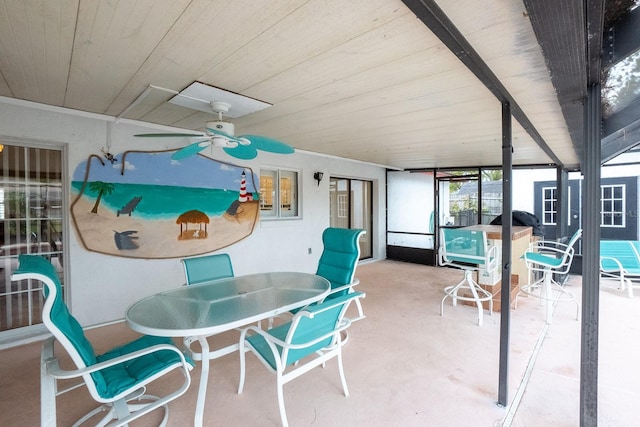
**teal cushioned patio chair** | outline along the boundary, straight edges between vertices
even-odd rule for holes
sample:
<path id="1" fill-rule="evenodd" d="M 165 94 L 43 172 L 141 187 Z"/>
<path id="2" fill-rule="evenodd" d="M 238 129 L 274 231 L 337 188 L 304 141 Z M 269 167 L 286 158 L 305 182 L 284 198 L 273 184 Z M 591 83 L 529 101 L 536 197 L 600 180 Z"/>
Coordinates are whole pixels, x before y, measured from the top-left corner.
<path id="1" fill-rule="evenodd" d="M 186 284 L 191 285 L 222 278 L 234 277 L 234 273 L 232 263 L 229 255 L 225 253 L 196 257 L 182 259 L 185 274 Z"/>
<path id="2" fill-rule="evenodd" d="M 637 282 L 640 278 L 640 253 L 637 246 L 638 241 L 620 240 L 600 240 L 600 272 L 601 278 L 612 278 L 619 281 L 619 289 L 623 291 L 627 289 L 629 299 L 634 297 L 634 289 L 640 288 L 640 286 Z"/>
<path id="3" fill-rule="evenodd" d="M 578 229 L 567 243 L 550 240 L 541 240 L 532 242 L 524 253 L 523 258 L 529 271 L 529 282 L 526 286 L 522 286 L 517 296 L 521 293 L 539 298 L 542 304 L 546 303 L 546 311 L 545 320 L 547 324 L 551 324 L 554 304 L 560 301 L 573 301 L 576 305 L 576 320 L 579 316 L 579 306 L 573 294 L 564 288 L 554 277 L 565 277 L 569 272 L 575 252 L 574 246 L 581 236 L 582 230 Z M 531 278 L 541 273 L 541 277 L 531 283 Z"/>
<path id="4" fill-rule="evenodd" d="M 341 350 L 344 344 L 341 332 L 348 328 L 352 322 L 343 316 L 351 301 L 358 301 L 365 294 L 358 292 L 353 292 L 330 299 L 326 299 L 321 303 L 308 306 L 296 313 L 291 321 L 266 331 L 254 326 L 244 329 L 240 338 L 240 377 L 238 393 L 242 393 L 245 379 L 245 354 L 248 347 L 271 372 L 275 373 L 279 408 L 283 426 L 288 426 L 283 395 L 283 385 L 320 365 L 324 366 L 326 361 L 334 357 L 338 360 L 339 372 L 345 397 L 349 395 L 343 368 Z"/>
<path id="5" fill-rule="evenodd" d="M 184 269 L 186 285 L 195 285 L 206 282 L 219 279 L 234 277 L 234 272 L 232 262 L 230 256 L 225 252 L 220 254 L 215 254 L 181 259 Z M 199 339 L 192 336 L 183 338 L 183 345 L 188 354 L 193 360 L 200 361 L 203 357 L 202 352 L 195 351 L 191 345 Z M 221 349 L 210 352 L 210 357 L 215 358 L 223 356 L 236 350 L 237 346 L 229 346 Z"/>
<path id="6" fill-rule="evenodd" d="M 81 418 L 74 426 L 82 424 L 102 412 L 106 411 L 102 420 L 97 425 L 103 426 L 115 419 L 109 426 L 124 425 L 160 407 L 164 407 L 165 413 L 161 426 L 167 425 L 168 413 L 167 403 L 177 398 L 186 392 L 190 384 L 190 371 L 192 364 L 172 342 L 169 338 L 143 336 L 132 342 L 113 349 L 101 355 L 96 355 L 81 326 L 70 313 L 62 297 L 62 288 L 54 268 L 44 257 L 32 255 L 19 255 L 19 267 L 12 276 L 12 280 L 38 280 L 44 284 L 43 291 L 45 298 L 42 320 L 53 336 L 47 340 L 43 346 L 41 364 L 41 425 L 56 426 L 56 396 L 81 386 L 77 384 L 61 391 L 57 391 L 57 380 L 65 379 L 82 378 L 92 398 L 103 405 Z M 175 370 L 181 371 L 185 379 L 176 390 L 161 398 L 145 394 L 147 385 Z M 77 369 L 73 370 L 62 370 L 54 353 L 54 340 L 58 342 L 68 353 Z"/>
<path id="7" fill-rule="evenodd" d="M 443 315 L 444 303 L 447 298 L 452 298 L 452 303 L 455 307 L 458 300 L 474 302 L 478 310 L 478 325 L 481 326 L 483 322 L 483 302 L 488 302 L 490 315 L 492 313 L 493 303 L 492 294 L 480 286 L 473 278 L 473 272 L 484 268 L 489 274 L 496 270 L 498 263 L 497 251 L 496 246 L 488 247 L 486 235 L 484 231 L 461 228 L 441 228 L 441 237 L 439 255 L 439 263 L 443 266 L 451 266 L 464 270 L 464 279 L 457 284 L 445 287 L 444 292 L 445 294 L 441 302 L 441 315 Z"/>
<path id="8" fill-rule="evenodd" d="M 335 228 L 331 227 L 324 230 L 322 236 L 323 250 L 318 263 L 316 274 L 325 278 L 331 283 L 331 288 L 330 295 L 326 298 L 334 298 L 354 291 L 353 287 L 359 284 L 359 280 L 355 278 L 355 274 L 360 255 L 359 238 L 365 234 L 365 230 L 359 229 L 355 229 Z M 365 318 L 362 307 L 359 299 L 357 299 L 356 304 L 358 311 L 358 317 L 350 319 L 354 321 Z"/>

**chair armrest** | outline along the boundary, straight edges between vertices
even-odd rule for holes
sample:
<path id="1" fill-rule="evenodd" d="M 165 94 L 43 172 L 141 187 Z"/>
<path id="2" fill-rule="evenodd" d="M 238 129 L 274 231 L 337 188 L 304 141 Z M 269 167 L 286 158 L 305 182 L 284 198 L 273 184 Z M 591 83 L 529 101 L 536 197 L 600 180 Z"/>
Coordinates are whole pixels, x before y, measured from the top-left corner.
<path id="1" fill-rule="evenodd" d="M 160 351 L 168 350 L 176 352 L 180 357 L 182 364 L 185 369 L 190 371 L 193 367 L 186 359 L 181 351 L 175 346 L 168 344 L 159 344 L 130 353 L 80 369 L 70 370 L 64 370 L 59 367 L 56 357 L 46 360 L 46 368 L 48 374 L 57 379 L 70 379 L 75 378 L 101 370 L 111 366 L 135 359 L 148 354 Z"/>
<path id="2" fill-rule="evenodd" d="M 485 259 L 487 260 L 486 264 L 486 268 L 488 272 L 493 272 L 498 266 L 497 245 L 496 247 L 495 245 L 488 248 Z"/>
<path id="3" fill-rule="evenodd" d="M 348 328 L 352 322 L 347 318 L 343 318 L 336 328 L 330 332 L 314 339 L 303 343 L 295 344 L 285 342 L 263 330 L 253 326 L 248 327 L 243 330 L 241 334 L 240 340 L 243 341 L 247 333 L 250 330 L 262 336 L 267 342 L 277 357 L 278 353 L 273 345 L 279 346 L 283 348 L 294 349 L 300 349 L 305 348 L 331 337 Z"/>
<path id="4" fill-rule="evenodd" d="M 606 256 L 601 256 L 600 259 L 600 270 L 605 272 L 618 271 L 624 273 L 625 270 L 619 260 L 614 257 Z M 603 265 L 603 261 L 606 261 L 610 261 L 616 264 L 616 268 L 605 268 Z"/>
<path id="5" fill-rule="evenodd" d="M 529 246 L 531 249 L 535 248 L 541 250 L 547 248 L 552 248 L 564 251 L 568 250 L 569 246 L 567 244 L 556 241 L 550 240 L 540 240 L 542 241 L 531 242 Z"/>
<path id="6" fill-rule="evenodd" d="M 573 248 L 566 247 L 566 249 L 560 248 L 551 247 L 535 248 L 530 247 L 525 253 L 525 260 L 527 254 L 532 253 L 537 253 L 542 255 L 555 257 L 557 258 L 561 258 L 565 256 L 573 256 L 574 253 Z"/>
<path id="7" fill-rule="evenodd" d="M 351 290 L 353 286 L 357 286 L 360 282 L 359 279 L 354 279 L 351 283 L 339 286 L 330 290 L 329 295 L 340 292 L 346 290 Z"/>

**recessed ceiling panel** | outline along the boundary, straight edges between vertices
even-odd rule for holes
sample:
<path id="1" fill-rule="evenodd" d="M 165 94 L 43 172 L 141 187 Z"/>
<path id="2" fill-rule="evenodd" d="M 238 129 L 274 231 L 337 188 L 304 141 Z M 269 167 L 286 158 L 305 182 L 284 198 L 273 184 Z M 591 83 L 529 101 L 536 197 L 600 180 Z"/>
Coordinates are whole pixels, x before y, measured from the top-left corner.
<path id="1" fill-rule="evenodd" d="M 180 93 L 169 100 L 169 102 L 180 106 L 209 113 L 213 113 L 211 102 L 223 102 L 230 105 L 229 111 L 224 113 L 224 117 L 237 118 L 262 110 L 271 106 L 271 104 L 255 99 L 198 82 L 194 82 Z"/>

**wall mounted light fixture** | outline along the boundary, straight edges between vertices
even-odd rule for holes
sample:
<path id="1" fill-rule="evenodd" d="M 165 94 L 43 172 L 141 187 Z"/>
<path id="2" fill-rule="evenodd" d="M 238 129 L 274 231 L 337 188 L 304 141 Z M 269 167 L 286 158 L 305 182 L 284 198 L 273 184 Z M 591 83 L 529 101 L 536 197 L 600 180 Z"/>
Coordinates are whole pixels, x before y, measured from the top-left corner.
<path id="1" fill-rule="evenodd" d="M 323 172 L 319 172 L 319 171 L 314 173 L 313 178 L 317 181 L 318 187 L 323 177 Z"/>

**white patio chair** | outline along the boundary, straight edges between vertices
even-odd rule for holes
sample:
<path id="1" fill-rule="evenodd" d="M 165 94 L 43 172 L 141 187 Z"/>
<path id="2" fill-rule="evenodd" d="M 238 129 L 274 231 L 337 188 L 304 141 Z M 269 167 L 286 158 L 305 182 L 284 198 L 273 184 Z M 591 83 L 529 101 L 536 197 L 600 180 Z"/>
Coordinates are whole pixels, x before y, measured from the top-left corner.
<path id="1" fill-rule="evenodd" d="M 483 302 L 488 302 L 490 316 L 492 312 L 493 306 L 492 294 L 480 286 L 473 278 L 473 272 L 478 271 L 481 267 L 486 269 L 488 273 L 492 273 L 498 266 L 497 250 L 495 246 L 488 247 L 486 235 L 484 231 L 461 228 L 441 228 L 441 243 L 439 253 L 439 265 L 456 267 L 464 270 L 464 279 L 457 284 L 445 287 L 444 292 L 445 294 L 441 302 L 441 315 L 443 315 L 444 303 L 447 298 L 452 298 L 452 305 L 457 306 L 457 300 L 475 302 L 478 312 L 478 325 L 481 326 L 483 322 Z"/>
<path id="2" fill-rule="evenodd" d="M 341 332 L 347 329 L 351 323 L 344 315 L 349 303 L 365 295 L 359 292 L 353 292 L 329 299 L 319 304 L 312 304 L 297 312 L 291 321 L 266 331 L 253 326 L 244 329 L 240 338 L 240 377 L 238 394 L 243 392 L 245 377 L 245 351 L 247 346 L 271 372 L 275 373 L 279 407 L 282 425 L 286 427 L 288 423 L 284 404 L 283 385 L 320 365 L 324 366 L 325 362 L 335 356 L 338 360 L 338 366 L 344 394 L 349 395 L 343 368 L 341 351 L 344 344 Z"/>
<path id="3" fill-rule="evenodd" d="M 43 257 L 32 255 L 19 255 L 19 267 L 12 276 L 12 280 L 38 280 L 44 284 L 45 302 L 42 317 L 43 322 L 53 336 L 44 342 L 41 359 L 41 426 L 56 426 L 56 397 L 85 384 L 92 398 L 102 405 L 84 416 L 73 425 L 78 426 L 103 412 L 103 417 L 95 426 L 119 426 L 124 425 L 162 406 L 165 411 L 161 426 L 165 426 L 168 419 L 168 403 L 186 392 L 190 384 L 190 371 L 192 364 L 172 342 L 169 338 L 143 336 L 130 343 L 113 349 L 101 355 L 96 355 L 91 344 L 86 338 L 80 325 L 70 313 L 62 298 L 61 285 L 52 264 Z M 146 394 L 146 386 L 175 370 L 180 371 L 184 377 L 182 384 L 174 391 L 162 397 Z M 55 340 L 65 349 L 76 366 L 76 370 L 62 370 L 53 349 Z M 59 391 L 56 381 L 81 378 L 82 382 Z"/>
<path id="4" fill-rule="evenodd" d="M 539 298 L 542 304 L 546 304 L 546 313 L 545 320 L 547 324 L 551 324 L 552 320 L 553 307 L 556 302 L 567 301 L 576 303 L 576 320 L 579 316 L 579 305 L 572 293 L 556 280 L 554 276 L 561 277 L 569 273 L 575 251 L 574 246 L 581 236 L 582 230 L 578 229 L 566 244 L 550 240 L 542 240 L 531 243 L 523 256 L 526 265 L 529 270 L 529 278 L 533 277 L 537 273 L 542 273 L 540 278 L 521 287 L 520 291 L 516 297 L 516 307 L 518 295 L 522 293 Z"/>

